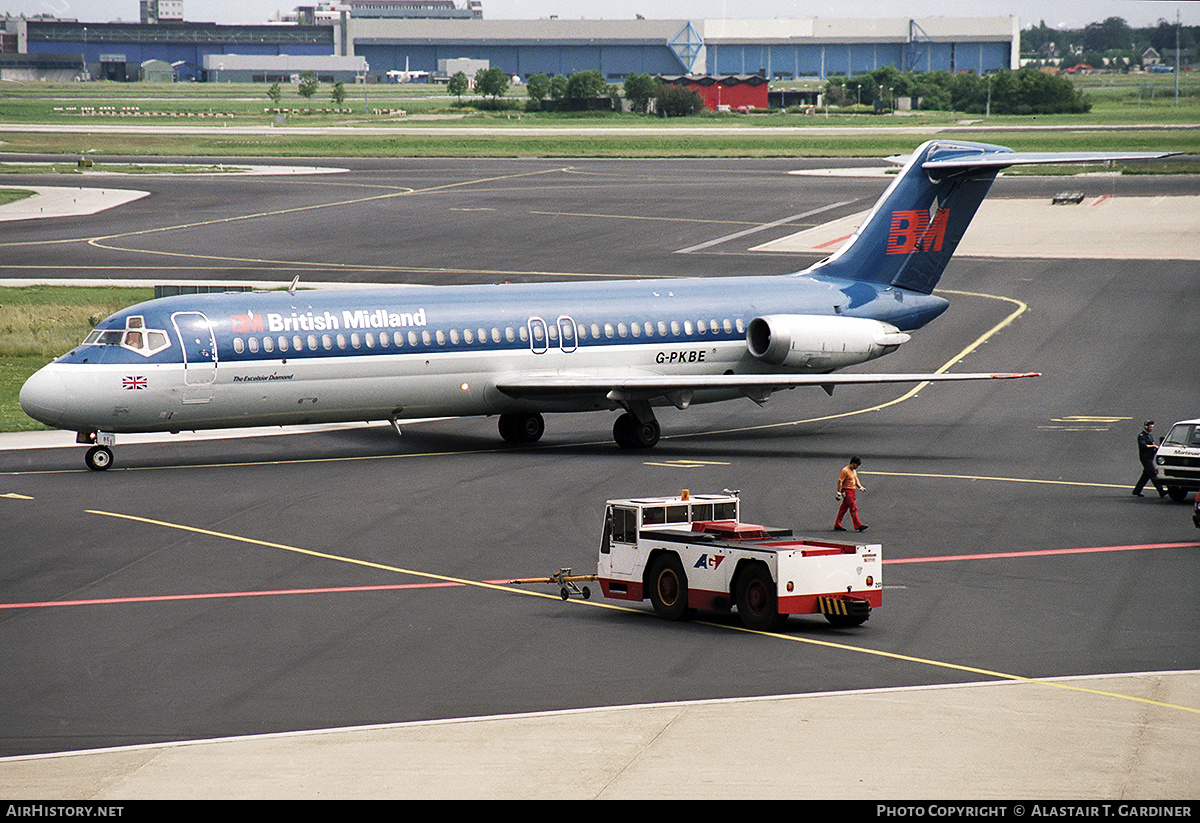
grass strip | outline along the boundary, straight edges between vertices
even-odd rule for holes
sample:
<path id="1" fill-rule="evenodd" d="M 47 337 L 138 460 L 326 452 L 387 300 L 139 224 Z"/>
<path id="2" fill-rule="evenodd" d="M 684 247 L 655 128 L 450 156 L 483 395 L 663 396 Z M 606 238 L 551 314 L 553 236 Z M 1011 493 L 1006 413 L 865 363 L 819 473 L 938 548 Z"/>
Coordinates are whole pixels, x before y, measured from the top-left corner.
<path id="1" fill-rule="evenodd" d="M 138 134 L 40 134 L 0 132 L 8 152 L 39 154 L 70 154 L 91 156 L 122 155 L 217 157 L 513 157 L 572 158 L 771 157 L 841 158 L 909 154 L 917 144 L 934 136 L 867 130 L 861 133 L 782 132 L 765 128 L 761 133 L 681 132 L 668 129 L 631 133 L 569 133 L 463 129 L 452 133 L 350 134 L 323 135 L 276 133 L 256 135 Z M 1020 151 L 1078 150 L 1082 145 L 1093 151 L 1155 151 L 1196 152 L 1196 131 L 1163 129 L 1088 132 L 1085 136 L 1069 131 L 1028 132 L 944 131 L 943 137 L 1002 144 Z"/>
<path id="2" fill-rule="evenodd" d="M 20 388 L 32 373 L 81 342 L 95 324 L 118 310 L 153 297 L 153 288 L 34 286 L 20 288 L 0 287 L 0 431 L 27 431 L 47 428 L 22 413 L 18 401 Z"/>

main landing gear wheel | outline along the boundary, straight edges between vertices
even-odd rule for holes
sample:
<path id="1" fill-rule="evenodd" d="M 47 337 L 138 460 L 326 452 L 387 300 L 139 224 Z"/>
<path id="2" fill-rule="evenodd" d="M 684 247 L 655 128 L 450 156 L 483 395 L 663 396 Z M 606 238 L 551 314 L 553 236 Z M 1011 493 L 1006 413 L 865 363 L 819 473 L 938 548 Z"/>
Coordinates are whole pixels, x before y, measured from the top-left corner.
<path id="1" fill-rule="evenodd" d="M 661 617 L 668 620 L 681 620 L 688 619 L 694 611 L 687 607 L 688 597 L 688 585 L 686 575 L 678 556 L 671 554 L 661 554 L 652 563 L 648 582 L 649 596 L 655 612 Z"/>
<path id="2" fill-rule="evenodd" d="M 615 421 L 613 429 L 613 437 L 618 446 L 625 449 L 640 449 L 651 448 L 656 445 L 660 438 L 660 428 L 658 423 L 654 418 L 641 423 L 634 415 L 625 412 Z"/>
<path id="3" fill-rule="evenodd" d="M 736 596 L 736 605 L 740 620 L 748 628 L 754 630 L 776 630 L 783 627 L 787 620 L 787 615 L 778 613 L 777 597 L 775 584 L 768 570 L 757 562 L 742 571 L 738 581 Z"/>
<path id="4" fill-rule="evenodd" d="M 85 463 L 90 470 L 101 471 L 108 469 L 111 465 L 113 460 L 113 453 L 107 446 L 94 446 L 87 450 L 85 457 Z"/>
<path id="5" fill-rule="evenodd" d="M 538 441 L 544 433 L 544 420 L 541 414 L 537 413 L 526 414 L 522 413 L 506 413 L 499 416 L 498 426 L 500 435 L 506 442 L 515 443 L 532 443 Z"/>

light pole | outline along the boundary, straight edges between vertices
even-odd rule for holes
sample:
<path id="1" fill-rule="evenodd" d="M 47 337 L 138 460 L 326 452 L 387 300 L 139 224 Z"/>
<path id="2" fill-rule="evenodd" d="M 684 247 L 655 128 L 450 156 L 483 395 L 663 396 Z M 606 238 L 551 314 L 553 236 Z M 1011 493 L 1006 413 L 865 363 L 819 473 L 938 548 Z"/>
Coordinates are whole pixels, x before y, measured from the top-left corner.
<path id="1" fill-rule="evenodd" d="M 1180 19 L 1179 12 L 1177 9 L 1177 19 L 1176 32 L 1174 77 L 1175 89 L 1175 107 L 1178 108 L 1179 102 L 1179 77 L 1181 69 L 1180 58 Z"/>

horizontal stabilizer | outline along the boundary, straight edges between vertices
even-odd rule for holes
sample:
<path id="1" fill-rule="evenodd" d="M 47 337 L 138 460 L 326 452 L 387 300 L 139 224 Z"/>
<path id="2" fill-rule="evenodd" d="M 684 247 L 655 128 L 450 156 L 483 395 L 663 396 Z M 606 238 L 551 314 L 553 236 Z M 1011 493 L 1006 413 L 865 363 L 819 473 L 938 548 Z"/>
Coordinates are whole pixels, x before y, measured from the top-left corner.
<path id="1" fill-rule="evenodd" d="M 1128 152 L 1017 152 L 999 145 L 938 139 L 926 142 L 904 161 L 903 168 L 850 239 L 829 258 L 803 272 L 896 287 L 921 294 L 931 294 L 999 171 L 1017 165 L 1078 163 L 1158 159 L 1172 153 Z"/>
<path id="2" fill-rule="evenodd" d="M 950 156 L 939 157 L 936 153 L 921 163 L 921 168 L 927 172 L 972 169 L 999 169 L 1019 165 L 1036 165 L 1148 160 L 1159 159 L 1177 154 L 1177 152 L 1018 152 L 998 147 L 981 148 L 978 152 L 962 151 L 963 145 L 955 145 L 957 152 Z"/>

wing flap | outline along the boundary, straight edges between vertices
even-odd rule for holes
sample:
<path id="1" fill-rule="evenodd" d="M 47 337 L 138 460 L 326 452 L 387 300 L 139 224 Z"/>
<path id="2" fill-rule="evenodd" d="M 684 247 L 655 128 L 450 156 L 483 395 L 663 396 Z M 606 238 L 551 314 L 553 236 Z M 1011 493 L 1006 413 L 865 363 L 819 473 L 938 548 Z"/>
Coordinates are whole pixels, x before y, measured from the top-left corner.
<path id="1" fill-rule="evenodd" d="M 621 396 L 646 398 L 706 390 L 737 390 L 748 394 L 806 386 L 819 386 L 830 392 L 834 386 L 897 383 L 912 383 L 1014 379 L 1041 376 L 1035 372 L 1021 373 L 838 374 L 789 375 L 785 374 L 659 375 L 580 375 L 559 374 L 537 376 L 525 375 L 515 376 L 497 381 L 496 389 L 514 398 L 562 397 L 616 393 Z"/>

